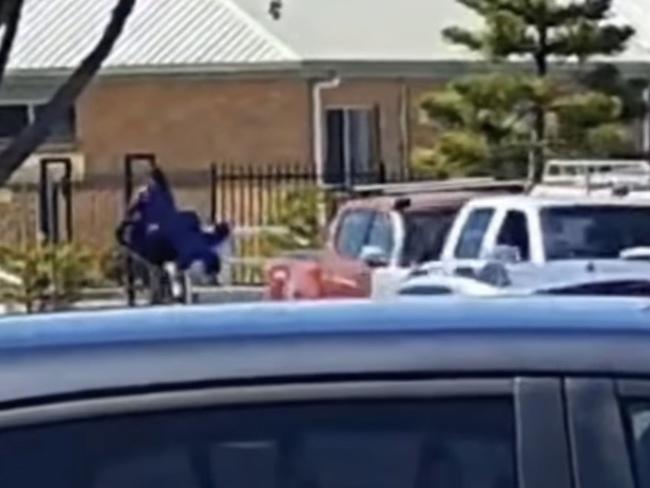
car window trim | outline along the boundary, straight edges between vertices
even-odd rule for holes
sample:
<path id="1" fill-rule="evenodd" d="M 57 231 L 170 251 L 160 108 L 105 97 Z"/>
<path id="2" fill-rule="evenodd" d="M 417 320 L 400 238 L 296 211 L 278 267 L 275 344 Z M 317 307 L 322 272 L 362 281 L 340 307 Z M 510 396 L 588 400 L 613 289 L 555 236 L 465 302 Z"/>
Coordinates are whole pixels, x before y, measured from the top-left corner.
<path id="1" fill-rule="evenodd" d="M 520 377 L 515 379 L 515 406 L 517 467 L 519 488 L 573 488 L 572 481 L 568 439 L 564 411 L 564 402 L 561 379 L 557 377 Z"/>
<path id="2" fill-rule="evenodd" d="M 650 379 L 628 378 L 624 378 L 615 380 L 616 393 L 619 400 L 621 415 L 624 417 L 623 420 L 626 437 L 629 460 L 636 488 L 642 486 L 638 470 L 638 455 L 636 442 L 634 438 L 633 427 L 633 421 L 629 407 L 633 406 L 635 403 L 642 404 L 646 404 L 650 403 Z"/>
<path id="3" fill-rule="evenodd" d="M 281 384 L 274 385 L 213 387 L 177 390 L 152 393 L 126 394 L 118 396 L 65 401 L 54 401 L 37 405 L 4 409 L 0 408 L 0 430 L 4 429 L 87 419 L 99 417 L 225 406 L 272 404 L 292 402 L 304 403 L 349 400 L 375 400 L 461 398 L 514 397 L 514 378 L 481 378 L 477 379 L 455 379 L 388 381 L 364 381 Z"/>
<path id="4" fill-rule="evenodd" d="M 388 229 L 391 236 L 391 245 L 390 249 L 382 251 L 387 251 L 386 254 L 391 257 L 394 253 L 396 245 L 395 240 L 395 230 L 392 215 L 388 212 L 378 211 L 374 211 L 371 220 L 366 237 L 364 245 L 370 245 L 370 239 L 372 235 L 376 222 L 382 220 L 387 224 Z"/>
<path id="5" fill-rule="evenodd" d="M 478 206 L 471 209 L 468 213 L 458 234 L 453 253 L 454 259 L 459 260 L 471 260 L 480 258 L 487 241 L 490 231 L 495 225 L 495 221 L 498 213 L 494 208 L 487 206 Z M 473 216 L 480 212 L 484 212 L 488 214 L 488 221 L 482 233 L 477 255 L 473 257 L 459 257 L 458 255 L 462 243 L 463 235 L 466 234 L 470 220 Z"/>
<path id="6" fill-rule="evenodd" d="M 502 234 L 506 228 L 506 224 L 512 215 L 522 215 L 525 228 L 524 236 L 526 236 L 527 250 L 527 256 L 524 256 L 523 250 L 520 249 L 521 258 L 521 262 L 531 262 L 530 222 L 528 214 L 523 210 L 516 208 L 510 208 L 505 210 L 496 231 L 496 245 L 501 245 Z"/>
<path id="7" fill-rule="evenodd" d="M 650 378 L 646 380 L 642 379 L 620 379 L 616 380 L 616 388 L 618 396 L 627 399 L 646 399 L 650 402 Z"/>
<path id="8" fill-rule="evenodd" d="M 570 377 L 565 379 L 565 393 L 567 401 L 567 424 L 571 446 L 575 488 L 635 488 L 634 478 L 626 434 L 626 430 L 616 385 L 614 379 L 603 377 Z M 601 446 L 608 446 L 605 451 Z"/>

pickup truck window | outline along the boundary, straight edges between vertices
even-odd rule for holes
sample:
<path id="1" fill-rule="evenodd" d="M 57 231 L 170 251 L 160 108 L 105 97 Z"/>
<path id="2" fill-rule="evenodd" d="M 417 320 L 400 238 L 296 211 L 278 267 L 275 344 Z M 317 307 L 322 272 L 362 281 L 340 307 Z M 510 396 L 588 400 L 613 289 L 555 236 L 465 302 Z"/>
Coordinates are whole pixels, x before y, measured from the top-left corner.
<path id="1" fill-rule="evenodd" d="M 512 210 L 507 213 L 497 238 L 497 244 L 518 248 L 521 261 L 529 261 L 530 257 L 529 230 L 527 218 L 524 212 Z"/>
<path id="2" fill-rule="evenodd" d="M 354 210 L 344 214 L 336 236 L 336 250 L 342 256 L 353 259 L 358 257 L 362 248 L 366 242 L 372 221 L 373 213 L 369 211 Z"/>
<path id="3" fill-rule="evenodd" d="M 650 207 L 601 205 L 594 206 L 562 206 L 545 208 L 540 213 L 545 252 L 547 260 L 557 260 L 581 258 L 592 259 L 617 259 L 624 250 L 633 248 L 650 246 Z"/>
<path id="4" fill-rule="evenodd" d="M 405 227 L 405 240 L 402 255 L 402 266 L 409 266 L 439 259 L 449 230 L 457 213 L 457 209 L 436 209 L 427 211 L 407 212 L 402 215 Z"/>
<path id="5" fill-rule="evenodd" d="M 88 420 L 57 425 L 0 432 L 0 475 L 5 487 L 46 488 L 172 488 L 232 487 L 253 488 L 318 487 L 337 488 L 448 488 L 461 487 L 516 488 L 513 404 L 506 398 L 421 401 L 354 402 L 252 407 L 174 412 Z"/>
<path id="6" fill-rule="evenodd" d="M 374 246 L 379 248 L 385 253 L 386 257 L 391 255 L 394 247 L 394 229 L 389 215 L 384 213 L 376 213 L 371 225 L 368 240 L 366 244 L 370 246 Z"/>
<path id="7" fill-rule="evenodd" d="M 462 259 L 474 259 L 478 258 L 480 253 L 482 244 L 486 233 L 494 213 L 493 209 L 484 208 L 486 209 L 476 209 L 471 211 L 461 232 L 455 251 L 455 257 Z"/>

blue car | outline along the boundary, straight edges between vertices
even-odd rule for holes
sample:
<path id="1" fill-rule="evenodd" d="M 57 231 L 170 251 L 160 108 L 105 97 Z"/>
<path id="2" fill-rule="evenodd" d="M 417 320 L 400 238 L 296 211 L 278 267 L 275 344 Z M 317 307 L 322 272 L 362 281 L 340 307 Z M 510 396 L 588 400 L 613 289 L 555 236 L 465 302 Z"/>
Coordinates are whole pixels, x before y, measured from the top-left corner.
<path id="1" fill-rule="evenodd" d="M 171 308 L 10 318 L 0 320 L 0 481 L 7 488 L 216 488 L 221 487 L 382 488 L 650 488 L 650 301 L 643 299 L 569 297 L 479 298 L 447 297 L 443 299 L 404 299 L 394 303 L 276 304 L 194 308 Z"/>

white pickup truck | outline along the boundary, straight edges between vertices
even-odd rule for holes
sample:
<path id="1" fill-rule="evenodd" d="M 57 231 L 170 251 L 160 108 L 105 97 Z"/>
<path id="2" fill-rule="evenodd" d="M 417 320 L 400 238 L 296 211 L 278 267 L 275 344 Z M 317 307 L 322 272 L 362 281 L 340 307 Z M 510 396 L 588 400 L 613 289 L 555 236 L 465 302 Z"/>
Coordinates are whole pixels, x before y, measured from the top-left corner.
<path id="1" fill-rule="evenodd" d="M 475 260 L 491 260 L 519 263 L 527 262 L 539 265 L 547 265 L 567 260 L 584 260 L 591 263 L 606 261 L 618 261 L 622 258 L 644 258 L 644 250 L 650 251 L 650 200 L 644 200 L 582 197 L 578 198 L 551 198 L 531 196 L 508 196 L 472 200 L 462 208 L 451 229 L 442 251 L 442 260 L 470 264 Z"/>
<path id="2" fill-rule="evenodd" d="M 524 195 L 475 199 L 467 203 L 460 211 L 449 233 L 439 262 L 426 264 L 418 271 L 416 280 L 421 284 L 428 283 L 430 288 L 436 289 L 443 285 L 452 292 L 463 292 L 468 276 L 481 276 L 488 264 L 501 264 L 504 271 L 503 277 L 495 275 L 489 278 L 503 281 L 500 285 L 509 288 L 543 289 L 545 284 L 585 290 L 628 290 L 635 289 L 647 294 L 650 287 L 650 200 L 627 198 L 552 198 Z M 412 280 L 401 281 L 400 289 L 413 285 Z M 428 278 L 421 275 L 428 268 L 432 275 Z M 640 288 L 642 281 L 647 285 Z"/>
<path id="3" fill-rule="evenodd" d="M 633 276 L 650 280 L 650 193 L 643 189 L 612 185 L 612 181 L 621 181 L 620 175 L 627 176 L 619 167 L 616 173 L 611 171 L 612 163 L 596 165 L 592 161 L 575 169 L 576 163 L 551 165 L 551 169 L 574 170 L 570 179 L 562 175 L 549 177 L 550 182 L 537 187 L 529 194 L 475 198 L 466 203 L 457 215 L 446 238 L 440 261 L 425 264 L 415 273 L 421 276 L 426 269 L 447 275 L 439 279 L 447 282 L 452 275 L 470 276 L 478 273 L 489 263 L 503 265 L 511 274 L 529 276 L 525 281 L 530 285 L 534 281 L 556 281 L 560 278 L 580 279 L 598 275 L 600 279 L 606 276 L 628 280 Z M 381 289 L 382 297 L 389 296 L 402 286 L 406 277 L 393 275 L 392 280 L 383 277 L 383 283 L 391 283 Z M 580 185 L 572 179 L 581 178 L 581 171 L 592 179 L 590 185 Z M 630 163 L 620 164 L 626 171 Z M 638 172 L 632 175 L 639 182 Z"/>

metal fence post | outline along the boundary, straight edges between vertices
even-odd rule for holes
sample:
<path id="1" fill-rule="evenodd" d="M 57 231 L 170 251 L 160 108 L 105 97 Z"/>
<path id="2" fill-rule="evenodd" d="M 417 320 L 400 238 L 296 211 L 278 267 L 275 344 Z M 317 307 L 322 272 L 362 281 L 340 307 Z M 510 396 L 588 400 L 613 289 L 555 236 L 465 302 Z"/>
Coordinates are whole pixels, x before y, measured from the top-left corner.
<path id="1" fill-rule="evenodd" d="M 134 164 L 140 162 L 149 164 L 151 166 L 155 166 L 156 162 L 156 157 L 152 154 L 126 154 L 124 161 L 124 215 L 126 216 L 134 194 Z M 125 257 L 126 279 L 126 289 L 127 303 L 129 307 L 134 307 L 136 304 L 135 278 L 133 257 L 127 252 Z"/>
<path id="2" fill-rule="evenodd" d="M 210 167 L 210 222 L 215 223 L 217 219 L 217 210 L 216 206 L 217 194 L 217 182 L 218 178 L 217 171 L 217 167 L 215 163 L 212 163 Z"/>
<path id="3" fill-rule="evenodd" d="M 40 227 L 44 242 L 58 244 L 61 240 L 61 234 L 59 214 L 59 200 L 62 195 L 64 200 L 65 238 L 69 243 L 73 238 L 72 166 L 72 159 L 64 158 L 41 158 L 40 163 L 39 197 Z M 58 166 L 63 166 L 63 174 L 59 181 L 51 181 L 50 168 Z"/>

